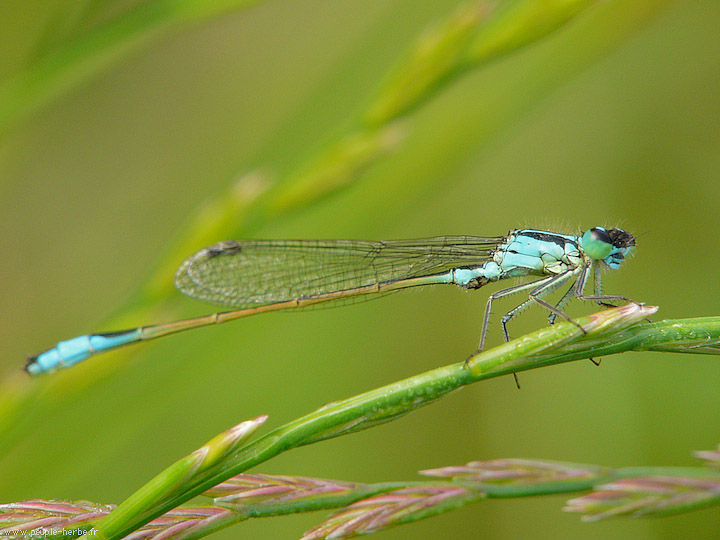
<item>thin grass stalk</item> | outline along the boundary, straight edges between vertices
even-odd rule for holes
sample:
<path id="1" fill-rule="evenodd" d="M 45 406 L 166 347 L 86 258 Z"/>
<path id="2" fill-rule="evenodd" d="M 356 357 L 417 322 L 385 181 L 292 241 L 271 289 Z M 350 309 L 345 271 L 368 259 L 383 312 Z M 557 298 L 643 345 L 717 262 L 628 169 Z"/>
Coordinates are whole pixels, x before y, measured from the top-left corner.
<path id="1" fill-rule="evenodd" d="M 696 324 L 691 337 L 678 320 L 636 325 L 640 329 L 630 332 L 631 327 L 655 311 L 653 307 L 631 304 L 609 310 L 578 320 L 586 333 L 571 323 L 558 323 L 554 327 L 537 331 L 501 346 L 472 356 L 468 361 L 449 365 L 322 407 L 314 412 L 278 428 L 227 456 L 221 463 L 192 477 L 182 488 L 147 502 L 139 491 L 118 507 L 116 511 L 98 526 L 100 538 L 117 539 L 172 508 L 231 477 L 268 460 L 289 449 L 365 429 L 392 420 L 437 400 L 457 388 L 478 381 L 525 369 L 595 356 L 598 346 L 608 354 L 668 346 L 675 350 L 683 346 L 688 352 L 720 354 L 720 317 L 701 319 L 702 333 Z M 654 329 L 649 337 L 644 329 L 648 324 Z M 553 350 L 557 353 L 555 362 L 549 358 Z M 699 341 L 706 345 L 698 349 Z"/>
<path id="2" fill-rule="evenodd" d="M 120 59 L 148 44 L 152 40 L 180 25 L 195 23 L 220 14 L 252 5 L 259 0 L 210 0 L 203 2 L 192 0 L 153 0 L 138 3 L 117 17 L 83 32 L 77 29 L 76 34 L 36 59 L 15 75 L 0 83 L 0 139 L 18 124 L 59 97 L 112 65 Z"/>

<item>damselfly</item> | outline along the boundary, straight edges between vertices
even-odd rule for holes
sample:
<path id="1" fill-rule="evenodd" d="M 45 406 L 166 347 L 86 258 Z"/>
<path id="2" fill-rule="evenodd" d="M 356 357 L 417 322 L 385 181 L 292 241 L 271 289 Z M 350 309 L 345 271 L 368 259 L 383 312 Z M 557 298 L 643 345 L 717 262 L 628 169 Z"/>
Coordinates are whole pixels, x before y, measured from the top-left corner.
<path id="1" fill-rule="evenodd" d="M 613 300 L 629 300 L 623 296 L 601 294 L 601 267 L 617 269 L 634 249 L 635 238 L 623 229 L 596 227 L 578 236 L 531 229 L 513 230 L 503 237 L 448 236 L 423 239 L 386 241 L 332 240 L 251 240 L 222 242 L 201 250 L 186 260 L 178 269 L 175 278 L 177 289 L 191 297 L 232 307 L 234 310 L 201 317 L 109 333 L 89 334 L 58 343 L 54 348 L 29 358 L 26 369 L 33 376 L 73 365 L 93 355 L 138 342 L 270 311 L 299 308 L 344 299 L 362 299 L 410 287 L 437 284 L 453 284 L 466 289 L 476 289 L 492 282 L 514 277 L 542 276 L 536 280 L 511 287 L 491 294 L 486 305 L 479 346 L 483 350 L 493 301 L 509 295 L 526 291 L 528 298 L 501 317 L 504 340 L 509 340 L 507 322 L 535 302 L 548 310 L 551 324 L 558 316 L 575 323 L 563 310 L 573 297 L 603 304 Z M 544 298 L 564 285 L 570 286 L 554 305 Z M 594 294 L 586 296 L 584 291 L 591 273 L 594 279 Z"/>

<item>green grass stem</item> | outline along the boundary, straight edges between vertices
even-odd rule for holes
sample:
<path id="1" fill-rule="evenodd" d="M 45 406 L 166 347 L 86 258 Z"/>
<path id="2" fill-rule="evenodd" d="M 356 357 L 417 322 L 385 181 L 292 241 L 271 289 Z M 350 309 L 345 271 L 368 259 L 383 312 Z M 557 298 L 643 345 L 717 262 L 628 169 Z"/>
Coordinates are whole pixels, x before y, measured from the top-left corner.
<path id="1" fill-rule="evenodd" d="M 155 495 L 149 500 L 142 488 L 119 506 L 117 510 L 97 525 L 100 539 L 118 539 L 160 515 L 229 478 L 293 448 L 361 430 L 392 420 L 437 400 L 455 389 L 482 380 L 518 371 L 591 357 L 640 350 L 667 350 L 709 354 L 720 354 L 720 317 L 636 324 L 656 311 L 655 307 L 630 304 L 578 319 L 584 330 L 566 321 L 537 331 L 490 350 L 475 354 L 470 359 L 438 368 L 348 399 L 328 404 L 305 416 L 284 425 L 231 453 L 217 463 L 203 469 L 188 479 L 180 491 L 174 480 L 165 492 L 161 488 L 162 474 L 153 481 Z"/>

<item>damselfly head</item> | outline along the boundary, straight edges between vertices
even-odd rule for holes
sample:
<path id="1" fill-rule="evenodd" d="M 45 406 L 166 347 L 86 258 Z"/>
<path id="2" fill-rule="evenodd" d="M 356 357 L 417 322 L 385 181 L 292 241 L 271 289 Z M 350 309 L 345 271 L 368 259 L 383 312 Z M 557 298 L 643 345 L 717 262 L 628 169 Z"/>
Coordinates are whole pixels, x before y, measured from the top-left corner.
<path id="1" fill-rule="evenodd" d="M 617 269 L 627 256 L 631 255 L 635 248 L 635 237 L 630 233 L 618 228 L 612 228 L 607 230 L 607 234 L 610 240 L 612 247 L 610 254 L 602 260 L 612 269 Z"/>
<path id="2" fill-rule="evenodd" d="M 617 228 L 606 229 L 603 227 L 597 227 L 587 230 L 579 241 L 580 246 L 587 256 L 595 260 L 602 261 L 612 269 L 617 269 L 627 256 L 634 250 L 635 242 L 633 235 L 621 229 Z"/>

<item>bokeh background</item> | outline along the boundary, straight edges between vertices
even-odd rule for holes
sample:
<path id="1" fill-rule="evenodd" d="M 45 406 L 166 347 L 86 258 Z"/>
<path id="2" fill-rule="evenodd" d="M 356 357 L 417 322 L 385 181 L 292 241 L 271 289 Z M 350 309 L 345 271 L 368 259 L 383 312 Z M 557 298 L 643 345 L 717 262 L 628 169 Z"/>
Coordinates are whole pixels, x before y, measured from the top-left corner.
<path id="1" fill-rule="evenodd" d="M 333 309 L 267 315 L 180 335 L 100 357 L 49 379 L 31 380 L 19 372 L 25 357 L 75 335 L 209 313 L 215 310 L 171 291 L 174 265 L 203 245 L 233 237 L 386 239 L 447 234 L 500 235 L 516 227 L 534 226 L 574 233 L 596 225 L 621 226 L 639 235 L 637 254 L 623 269 L 605 276 L 606 290 L 660 306 L 657 319 L 717 315 L 720 220 L 720 5 L 715 0 L 598 2 L 551 35 L 516 52 L 472 67 L 443 85 L 400 119 L 385 140 L 393 149 L 354 173 L 344 186 L 291 207 L 264 207 L 259 202 L 312 169 L 315 158 L 346 134 L 425 30 L 456 12 L 458 0 L 278 0 L 260 2 L 154 32 L 59 77 L 32 108 L 0 84 L 0 302 L 0 369 L 4 377 L 0 406 L 0 501 L 40 497 L 119 503 L 165 467 L 234 423 L 265 413 L 272 428 L 323 405 L 465 357 L 476 347 L 487 290 L 467 292 L 450 287 L 413 290 L 374 301 Z M 394 422 L 364 432 L 287 452 L 253 471 L 365 481 L 415 479 L 415 470 L 501 457 L 543 458 L 618 466 L 695 465 L 691 451 L 714 448 L 720 441 L 720 365 L 715 357 L 630 352 L 603 360 L 600 369 L 585 361 L 521 374 L 521 392 L 508 377 L 476 384 Z M 377 535 L 385 539 L 458 538 L 720 538 L 717 508 L 664 519 L 611 521 L 589 525 L 561 511 L 565 496 L 518 500 L 492 500 Z M 142 7 L 142 1 L 4 1 L 0 6 L 0 79 L 12 82 L 85 36 Z M 251 521 L 217 534 L 218 538 L 293 539 L 324 516 L 318 514 Z M 516 336 L 544 324 L 541 310 L 532 310 L 511 326 Z M 501 341 L 498 323 L 491 328 L 491 344 Z M 573 305 L 571 313 L 588 313 L 593 307 Z"/>

